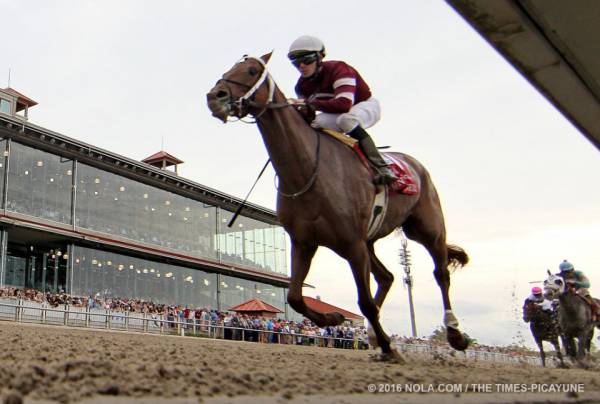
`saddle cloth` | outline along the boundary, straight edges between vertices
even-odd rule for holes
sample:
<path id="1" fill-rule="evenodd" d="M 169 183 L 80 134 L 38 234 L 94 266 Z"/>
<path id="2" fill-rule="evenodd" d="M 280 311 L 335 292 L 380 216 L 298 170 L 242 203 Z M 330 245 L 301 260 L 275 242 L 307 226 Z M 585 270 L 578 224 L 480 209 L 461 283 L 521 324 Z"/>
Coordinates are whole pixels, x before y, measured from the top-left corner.
<path id="1" fill-rule="evenodd" d="M 398 180 L 388 186 L 393 191 L 406 195 L 414 195 L 419 192 L 419 188 L 407 163 L 403 160 L 390 154 L 382 153 L 382 156 L 398 179 Z M 322 132 L 332 137 L 353 149 L 363 163 L 374 176 L 375 171 L 359 146 L 358 141 L 342 133 L 327 129 L 321 129 Z"/>

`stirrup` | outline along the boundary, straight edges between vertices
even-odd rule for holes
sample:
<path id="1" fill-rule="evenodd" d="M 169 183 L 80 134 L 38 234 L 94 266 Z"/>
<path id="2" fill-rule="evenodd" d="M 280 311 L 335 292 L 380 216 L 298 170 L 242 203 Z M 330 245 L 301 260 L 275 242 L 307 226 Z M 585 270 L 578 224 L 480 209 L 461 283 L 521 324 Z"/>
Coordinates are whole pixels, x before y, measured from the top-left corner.
<path id="1" fill-rule="evenodd" d="M 373 179 L 374 184 L 379 185 L 388 185 L 393 183 L 397 181 L 398 179 L 390 169 L 386 167 L 377 168 L 376 174 Z"/>

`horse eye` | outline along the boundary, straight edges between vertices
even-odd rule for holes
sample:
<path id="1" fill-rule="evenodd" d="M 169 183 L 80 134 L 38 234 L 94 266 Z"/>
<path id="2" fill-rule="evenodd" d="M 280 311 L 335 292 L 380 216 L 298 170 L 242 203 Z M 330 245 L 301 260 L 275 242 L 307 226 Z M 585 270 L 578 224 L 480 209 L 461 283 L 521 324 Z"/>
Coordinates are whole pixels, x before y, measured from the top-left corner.
<path id="1" fill-rule="evenodd" d="M 256 76 L 258 74 L 258 70 L 254 67 L 249 67 L 248 69 L 248 73 L 252 76 Z"/>

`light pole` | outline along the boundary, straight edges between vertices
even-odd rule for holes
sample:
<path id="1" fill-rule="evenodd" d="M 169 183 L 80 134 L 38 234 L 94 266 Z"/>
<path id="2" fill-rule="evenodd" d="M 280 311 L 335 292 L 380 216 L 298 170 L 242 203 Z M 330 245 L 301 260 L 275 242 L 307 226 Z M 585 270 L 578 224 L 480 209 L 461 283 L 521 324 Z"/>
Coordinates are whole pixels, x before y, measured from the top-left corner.
<path id="1" fill-rule="evenodd" d="M 415 314 L 412 293 L 413 280 L 410 271 L 410 253 L 407 246 L 409 242 L 403 232 L 401 232 L 401 242 L 402 246 L 399 253 L 400 263 L 402 265 L 405 272 L 405 276 L 403 280 L 408 290 L 408 294 L 410 315 L 412 332 L 412 335 L 415 339 L 417 336 Z"/>

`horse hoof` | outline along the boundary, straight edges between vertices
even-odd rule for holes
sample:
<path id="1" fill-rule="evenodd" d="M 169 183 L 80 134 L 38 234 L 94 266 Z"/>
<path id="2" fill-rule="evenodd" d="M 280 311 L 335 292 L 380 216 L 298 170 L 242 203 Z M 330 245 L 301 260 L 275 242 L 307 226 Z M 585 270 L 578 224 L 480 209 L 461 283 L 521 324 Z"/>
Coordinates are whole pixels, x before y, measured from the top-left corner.
<path id="1" fill-rule="evenodd" d="M 375 332 L 371 325 L 370 326 L 370 322 L 367 328 L 368 344 L 374 349 L 379 347 L 379 346 Z"/>
<path id="2" fill-rule="evenodd" d="M 383 352 L 380 354 L 373 357 L 372 358 L 374 361 L 398 364 L 405 364 L 406 362 L 404 358 L 397 350 L 393 349 L 392 349 L 388 352 Z"/>
<path id="3" fill-rule="evenodd" d="M 447 327 L 447 340 L 451 347 L 457 350 L 462 351 L 466 350 L 468 348 L 469 342 L 459 330 L 452 327 Z"/>

